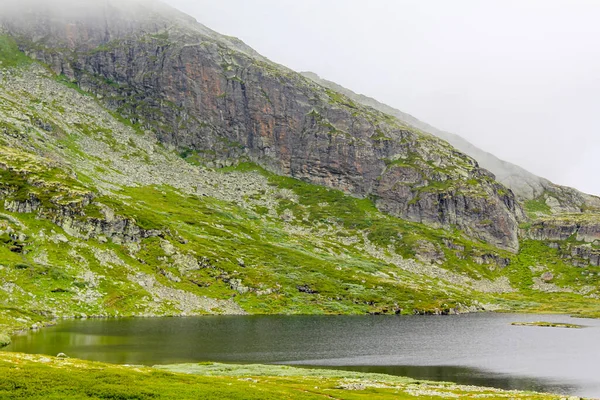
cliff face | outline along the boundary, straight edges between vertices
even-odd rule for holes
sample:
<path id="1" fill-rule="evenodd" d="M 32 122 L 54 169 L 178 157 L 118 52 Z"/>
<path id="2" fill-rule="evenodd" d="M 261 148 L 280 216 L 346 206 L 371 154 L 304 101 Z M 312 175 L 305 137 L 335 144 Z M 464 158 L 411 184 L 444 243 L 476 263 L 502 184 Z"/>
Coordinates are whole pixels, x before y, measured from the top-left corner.
<path id="1" fill-rule="evenodd" d="M 593 219 L 591 216 L 573 216 L 569 217 L 564 215 L 558 218 L 544 218 L 533 223 L 528 233 L 529 237 L 535 240 L 564 241 L 571 239 L 580 242 L 591 243 L 600 242 L 600 220 L 596 215 Z"/>
<path id="2" fill-rule="evenodd" d="M 458 135 L 440 130 L 410 115 L 367 96 L 358 94 L 333 82 L 323 79 L 311 72 L 302 72 L 302 75 L 325 87 L 338 92 L 363 105 L 368 106 L 395 117 L 407 124 L 428 133 L 445 140 L 460 151 L 475 159 L 479 165 L 493 173 L 496 180 L 512 190 L 519 199 L 524 202 L 535 200 L 545 202 L 552 213 L 579 213 L 591 210 L 600 210 L 600 198 L 583 193 L 575 189 L 557 185 L 544 178 L 537 176 L 518 166 L 502 160 L 495 156 L 477 147 Z"/>
<path id="3" fill-rule="evenodd" d="M 552 248 L 557 249 L 561 257 L 567 260 L 572 265 L 580 267 L 596 266 L 600 266 L 600 217 L 596 214 L 562 214 L 564 215 L 542 217 L 532 223 L 530 228 L 527 231 L 527 238 L 534 240 L 545 242 Z"/>
<path id="4" fill-rule="evenodd" d="M 4 28 L 17 39 L 21 48 L 29 55 L 47 64 L 58 74 L 63 74 L 82 88 L 96 94 L 106 106 L 140 127 L 155 130 L 160 141 L 184 151 L 194 151 L 207 162 L 220 164 L 248 158 L 272 171 L 341 190 L 359 197 L 371 197 L 382 211 L 411 220 L 448 228 L 458 227 L 470 235 L 502 248 L 518 250 L 517 225 L 523 214 L 512 192 L 499 184 L 473 160 L 436 138 L 421 133 L 393 117 L 356 103 L 345 96 L 325 88 L 294 72 L 265 60 L 238 40 L 218 35 L 189 18 L 159 3 L 109 2 L 99 4 L 89 3 L 80 9 L 61 10 L 60 3 L 23 10 L 17 15 L 5 15 Z"/>

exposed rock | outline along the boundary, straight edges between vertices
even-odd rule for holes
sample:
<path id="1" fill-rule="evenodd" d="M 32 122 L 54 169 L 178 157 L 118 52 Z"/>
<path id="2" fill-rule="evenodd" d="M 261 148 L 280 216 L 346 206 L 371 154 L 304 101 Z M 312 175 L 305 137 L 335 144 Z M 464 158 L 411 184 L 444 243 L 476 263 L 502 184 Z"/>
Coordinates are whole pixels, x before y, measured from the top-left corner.
<path id="1" fill-rule="evenodd" d="M 102 250 L 95 247 L 91 247 L 92 252 L 97 260 L 101 265 L 109 267 L 113 265 L 120 266 L 127 266 L 127 264 L 120 258 L 118 256 L 114 251 L 110 250 Z"/>
<path id="2" fill-rule="evenodd" d="M 95 15 L 91 15 L 92 26 L 76 25 L 71 33 L 50 29 L 49 35 L 29 37 L 26 31 L 19 38 L 22 48 L 72 79 L 73 83 L 97 96 L 78 93 L 38 64 L 0 75 L 0 115 L 11 127 L 0 147 L 2 173 L 14 172 L 15 184 L 8 179 L 0 185 L 0 199 L 22 219 L 26 225 L 7 214 L 0 217 L 0 231 L 10 249 L 29 251 L 37 244 L 49 251 L 24 258 L 27 262 L 2 267 L 2 290 L 10 304 L 26 304 L 33 310 L 54 315 L 180 315 L 240 312 L 233 299 L 254 312 L 256 297 L 278 294 L 263 300 L 273 309 L 298 310 L 288 298 L 314 298 L 310 310 L 339 312 L 338 301 L 353 312 L 396 313 L 422 307 L 416 311 L 449 314 L 500 307 L 471 301 L 482 293 L 510 293 L 513 270 L 497 271 L 514 260 L 520 269 L 529 257 L 513 256 L 467 236 L 513 251 L 517 250 L 517 223 L 526 222 L 513 194 L 473 161 L 447 144 L 304 79 L 185 19 L 174 24 L 160 15 L 148 19 L 133 14 L 130 25 L 117 18 L 105 22 L 100 35 Z M 563 274 L 564 264 L 546 260 L 558 278 L 544 279 L 547 267 L 534 271 L 534 289 L 551 292 L 563 290 L 552 282 L 577 288 L 577 293 L 593 298 L 598 296 L 596 275 L 584 269 Z M 207 167 L 235 166 L 239 161 L 252 161 L 272 171 L 342 190 L 366 201 L 356 202 L 364 218 L 354 218 L 355 206 L 342 209 L 328 200 L 334 193 L 260 172 L 215 171 Z M 548 242 L 574 265 L 585 266 L 596 262 L 596 244 L 575 242 L 581 237 L 594 238 L 596 228 L 579 218 L 566 242 Z M 569 191 L 544 192 L 529 209 L 540 208 L 543 215 L 584 209 L 570 205 Z M 55 281 L 41 293 L 13 277 L 26 272 Z M 444 232 L 386 217 L 373 210 L 371 201 L 390 214 L 450 231 Z M 181 199 L 181 204 L 156 210 L 161 193 L 165 199 Z M 115 5 L 108 15 L 121 13 L 119 1 L 109 0 L 96 6 Z M 302 191 L 306 189 L 324 195 L 314 204 Z M 57 15 L 47 24 L 61 27 L 65 16 Z M 253 245 L 264 240 L 273 245 L 266 250 Z M 230 301 L 202 297 L 229 296 Z M 47 33 L 47 25 L 32 28 Z M 527 232 L 530 224 L 522 223 L 520 230 Z M 63 228 L 53 231 L 48 221 Z M 90 34 L 80 42 L 79 34 Z"/>
<path id="3" fill-rule="evenodd" d="M 550 272 L 545 272 L 541 277 L 541 279 L 545 282 L 549 282 L 553 280 L 554 279 L 554 275 Z"/>
<path id="4" fill-rule="evenodd" d="M 153 237 L 162 236 L 163 232 L 156 230 L 146 230 L 139 227 L 134 220 L 128 218 L 116 217 L 110 221 L 96 218 L 80 218 L 74 217 L 71 213 L 63 211 L 53 213 L 53 221 L 71 235 L 86 238 L 109 238 L 116 243 L 123 244 L 132 242 L 137 243 L 146 238 Z"/>
<path id="5" fill-rule="evenodd" d="M 313 289 L 308 285 L 304 284 L 305 285 L 298 285 L 297 288 L 299 292 L 310 294 L 318 294 L 318 291 L 317 291 Z"/>
<path id="6" fill-rule="evenodd" d="M 229 282 L 231 288 L 241 294 L 249 293 L 250 289 L 250 288 L 242 284 L 242 281 L 239 279 L 231 279 Z"/>
<path id="7" fill-rule="evenodd" d="M 545 201 L 553 213 L 576 212 L 591 208 L 600 209 L 600 198 L 582 193 L 574 189 L 557 185 L 545 179 L 535 175 L 518 166 L 499 159 L 493 155 L 473 145 L 458 135 L 440 130 L 408 114 L 380 102 L 372 98 L 358 94 L 333 82 L 323 79 L 311 72 L 302 72 L 304 76 L 327 88 L 343 94 L 357 103 L 365 105 L 397 118 L 407 124 L 445 140 L 457 149 L 474 158 L 481 166 L 494 174 L 497 181 L 509 188 L 522 200 L 531 200 L 545 196 Z"/>
<path id="8" fill-rule="evenodd" d="M 162 239 L 160 242 L 161 247 L 167 256 L 173 256 L 176 252 L 176 250 L 172 243 L 166 240 Z"/>
<path id="9" fill-rule="evenodd" d="M 93 92 L 110 108 L 142 126 L 155 129 L 161 142 L 180 149 L 191 148 L 207 154 L 207 150 L 215 154 L 213 162 L 224 159 L 227 166 L 239 158 L 249 159 L 272 171 L 345 191 L 359 197 L 374 197 L 381 210 L 410 220 L 448 228 L 458 226 L 470 235 L 511 251 L 518 250 L 517 225 L 523 214 L 513 195 L 474 161 L 442 141 L 424 134 L 380 112 L 355 104 L 293 72 L 266 60 L 241 43 L 216 34 L 182 14 L 163 5 L 111 1 L 78 7 L 66 6 L 60 2 L 37 7 L 29 13 L 3 15 L 2 25 L 17 37 L 21 46 L 32 56 L 47 63 L 55 71 L 75 80 L 85 90 Z M 74 23 L 82 18 L 86 20 L 85 24 Z"/>
<path id="10" fill-rule="evenodd" d="M 353 383 L 346 383 L 339 385 L 339 389 L 345 390 L 356 391 L 362 391 L 367 389 L 366 385 L 362 383 L 357 383 L 351 382 Z"/>
<path id="11" fill-rule="evenodd" d="M 419 261 L 423 262 L 432 263 L 443 264 L 445 259 L 445 255 L 443 251 L 439 247 L 432 243 L 427 241 L 418 241 L 418 247 L 416 251 L 416 257 Z"/>
<path id="12" fill-rule="evenodd" d="M 461 252 L 465 251 L 465 247 L 461 245 L 459 245 L 450 240 L 446 239 L 444 239 L 443 242 L 449 249 L 458 250 L 456 251 Z"/>
<path id="13" fill-rule="evenodd" d="M 547 293 L 572 293 L 573 291 L 572 289 L 560 287 L 543 279 L 543 278 L 536 277 L 532 279 L 534 283 L 532 286 L 532 289 Z"/>
<path id="14" fill-rule="evenodd" d="M 589 265 L 596 266 L 600 266 L 600 248 L 594 247 L 588 243 L 583 245 L 572 245 L 562 246 L 567 248 L 570 253 L 571 257 L 573 257 L 572 261 L 576 266 L 584 267 Z"/>
<path id="15" fill-rule="evenodd" d="M 210 266 L 208 260 L 203 260 L 202 259 L 200 263 L 197 258 L 189 254 L 185 254 L 177 253 L 173 255 L 172 260 L 173 265 L 179 270 L 180 274 L 185 276 L 187 273 L 193 271 Z"/>
<path id="16" fill-rule="evenodd" d="M 183 280 L 178 276 L 174 274 L 174 273 L 170 271 L 165 269 L 159 268 L 158 272 L 172 282 L 179 283 Z"/>
<path id="17" fill-rule="evenodd" d="M 500 277 L 493 281 L 491 281 L 485 284 L 480 284 L 477 289 L 485 293 L 495 293 L 499 294 L 504 293 L 512 293 L 517 291 L 511 286 L 510 281 L 507 277 Z"/>
<path id="18" fill-rule="evenodd" d="M 34 197 L 29 198 L 22 201 L 14 200 L 6 200 L 4 204 L 4 208 L 8 211 L 16 213 L 33 213 L 40 209 L 42 203 L 38 199 Z"/>
<path id="19" fill-rule="evenodd" d="M 49 238 L 49 240 L 55 243 L 68 243 L 69 241 L 69 240 L 65 235 L 61 234 L 55 234 Z"/>
<path id="20" fill-rule="evenodd" d="M 480 256 L 474 256 L 473 261 L 479 265 L 488 265 L 495 266 L 500 268 L 504 268 L 510 265 L 510 259 L 502 257 L 496 254 L 484 254 Z"/>
<path id="21" fill-rule="evenodd" d="M 184 315 L 194 315 L 201 311 L 208 312 L 217 312 L 225 314 L 246 314 L 244 310 L 231 300 L 221 300 L 204 297 L 200 297 L 194 294 L 178 289 L 170 288 L 159 283 L 154 276 L 139 272 L 139 273 L 129 276 L 130 280 L 138 284 L 152 295 L 155 301 L 159 303 L 166 302 L 170 303 L 179 310 Z"/>
<path id="22" fill-rule="evenodd" d="M 537 240 L 564 241 L 570 238 L 583 242 L 589 243 L 600 242 L 600 216 L 592 215 L 584 215 L 580 216 L 574 215 L 566 215 L 555 218 L 549 217 L 534 222 L 526 234 L 532 239 Z"/>

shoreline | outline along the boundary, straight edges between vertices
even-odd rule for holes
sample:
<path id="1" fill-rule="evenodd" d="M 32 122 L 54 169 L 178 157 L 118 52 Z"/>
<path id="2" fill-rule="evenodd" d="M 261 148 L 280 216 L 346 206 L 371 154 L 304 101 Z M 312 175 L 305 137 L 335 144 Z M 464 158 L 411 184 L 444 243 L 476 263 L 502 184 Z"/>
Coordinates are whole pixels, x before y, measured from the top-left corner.
<path id="1" fill-rule="evenodd" d="M 88 316 L 82 319 L 80 316 L 72 317 L 64 317 L 40 327 L 40 329 L 53 326 L 62 322 L 66 322 L 76 320 L 98 320 L 115 321 L 119 320 L 173 318 L 184 319 L 193 319 L 208 316 L 208 315 L 187 316 L 175 315 L 167 316 L 147 315 L 142 317 L 136 316 Z M 219 365 L 226 365 L 228 369 L 235 368 L 242 370 L 251 366 L 260 365 L 246 362 L 222 364 L 219 362 L 213 362 L 191 361 L 191 363 L 185 364 L 168 364 L 163 366 L 150 362 L 143 363 L 143 368 L 153 368 L 160 367 L 167 370 L 172 367 L 187 365 L 197 367 L 202 365 L 205 370 L 208 365 L 218 366 Z M 328 370 L 335 371 L 354 372 L 351 368 L 346 369 L 341 365 L 338 366 L 332 365 L 331 368 L 308 364 L 304 365 L 284 364 L 271 364 L 266 366 L 262 364 L 261 369 L 286 367 L 284 368 L 293 368 L 300 371 L 309 371 L 305 374 L 310 374 L 314 370 Z M 256 314 L 254 315 L 247 315 L 242 318 L 261 317 L 314 317 L 314 314 L 294 314 L 290 315 L 282 314 Z M 476 313 L 467 313 L 463 317 L 478 320 L 477 314 L 480 314 L 486 321 L 486 313 L 491 319 L 494 314 L 500 315 L 511 314 L 510 312 L 478 312 Z M 473 385 L 479 387 L 486 387 L 487 381 L 467 380 L 462 380 L 458 379 L 452 384 L 457 386 L 464 385 Z M 399 370 L 392 372 L 393 371 L 380 370 L 382 374 L 391 376 L 400 377 L 412 376 L 416 378 L 421 375 Z M 535 387 L 524 385 L 525 386 L 515 385 L 507 386 L 502 384 L 498 384 L 494 386 L 490 383 L 491 387 L 500 390 L 509 390 L 514 387 L 520 390 L 526 390 Z M 354 314 L 349 315 L 331 314 L 317 316 L 322 318 L 347 317 L 376 317 L 372 315 Z M 528 319 L 535 320 L 535 316 L 540 316 L 539 313 L 516 312 L 512 314 L 525 316 L 521 319 Z M 559 317 L 563 320 L 576 316 L 571 316 L 567 313 L 545 313 L 545 315 L 553 315 Z M 28 353 L 27 357 L 50 359 L 55 359 L 56 357 L 47 356 L 39 354 L 32 353 Z M 0 354 L 9 355 L 26 354 L 0 349 Z M 438 376 L 432 375 L 426 378 L 429 382 L 442 382 L 437 380 Z M 366 374 L 380 373 L 376 370 L 367 370 L 370 372 L 361 372 L 354 370 L 355 373 Z M 17 334 L 27 334 L 30 330 L 26 330 L 20 329 Z M 227 315 L 209 315 L 214 318 L 227 317 Z M 401 317 L 403 316 L 390 315 L 385 319 L 390 320 L 394 317 Z M 106 365 L 120 366 L 125 366 L 120 364 L 113 364 L 109 361 Z M 545 391 L 551 392 L 552 387 L 548 386 Z M 444 325 L 443 319 L 438 324 Z M 500 320 L 503 321 L 508 318 L 506 316 Z M 63 350 L 69 355 L 68 349 Z M 508 320 L 507 325 L 513 325 Z M 133 363 L 140 367 L 140 365 L 134 361 Z M 86 361 L 85 362 L 93 363 L 96 361 Z M 56 351 L 64 351 L 61 349 L 56 349 Z M 461 315 L 455 315 L 457 319 Z M 421 320 L 414 315 L 415 319 Z M 185 358 L 180 359 L 184 362 Z"/>
<path id="2" fill-rule="evenodd" d="M 333 316 L 341 316 L 406 317 L 410 316 L 429 317 L 450 317 L 463 315 L 480 314 L 510 314 L 555 315 L 568 315 L 572 318 L 593 319 L 600 319 L 600 315 L 596 316 L 590 315 L 590 316 L 574 314 L 570 312 L 550 311 L 512 310 L 478 310 L 447 314 L 437 313 L 389 314 L 373 314 L 369 313 L 363 314 L 311 314 L 307 313 L 289 314 L 263 314 L 259 313 L 255 314 L 206 314 L 184 315 L 180 314 L 160 315 L 89 315 L 60 316 L 50 321 L 43 321 L 35 322 L 31 327 L 25 327 L 11 328 L 4 330 L 0 330 L 0 351 L 12 343 L 12 338 L 32 331 L 36 331 L 57 325 L 62 320 L 97 320 L 104 319 L 108 320 L 121 319 L 145 319 L 168 318 L 189 318 L 206 317 L 229 316 Z"/>
<path id="3" fill-rule="evenodd" d="M 87 361 L 76 359 L 12 353 L 0 351 L 0 371 L 12 389 L 8 392 L 22 398 L 58 395 L 64 398 L 91 392 L 105 399 L 105 392 L 120 393 L 122 398 L 171 398 L 186 399 L 209 398 L 305 398 L 326 397 L 330 398 L 407 399 L 418 397 L 431 397 L 454 398 L 466 396 L 475 397 L 549 400 L 559 398 L 574 400 L 582 397 L 529 391 L 507 390 L 481 386 L 465 385 L 448 382 L 438 382 L 381 374 L 312 368 L 308 369 L 277 365 L 204 363 L 159 365 L 151 367 L 130 366 Z M 32 376 L 38 378 L 29 385 L 18 386 L 23 379 L 30 380 Z M 98 382 L 110 381 L 109 386 Z M 46 381 L 53 383 L 46 385 Z"/>

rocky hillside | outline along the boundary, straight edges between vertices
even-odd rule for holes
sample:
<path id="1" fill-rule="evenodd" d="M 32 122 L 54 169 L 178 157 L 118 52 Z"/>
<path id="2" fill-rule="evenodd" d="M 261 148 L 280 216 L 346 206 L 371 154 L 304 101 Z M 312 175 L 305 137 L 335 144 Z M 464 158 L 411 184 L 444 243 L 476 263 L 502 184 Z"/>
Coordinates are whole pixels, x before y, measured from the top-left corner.
<path id="1" fill-rule="evenodd" d="M 245 159 L 256 163 L 270 171 L 341 190 L 357 197 L 374 199 L 379 210 L 413 221 L 446 228 L 457 227 L 473 237 L 512 251 L 518 250 L 518 224 L 523 214 L 513 195 L 475 162 L 446 143 L 410 127 L 393 117 L 357 103 L 344 96 L 318 85 L 298 74 L 258 56 L 239 41 L 218 35 L 184 15 L 160 3 L 129 1 L 81 2 L 81 9 L 68 7 L 68 2 L 49 2 L 29 8 L 19 5 L 18 12 L 5 14 L 3 26 L 27 55 L 50 66 L 53 71 L 98 97 L 105 106 L 142 128 L 155 131 L 160 141 L 181 151 L 192 151 L 207 162 L 221 165 Z"/>
<path id="2" fill-rule="evenodd" d="M 442 131 L 412 116 L 369 97 L 358 94 L 333 82 L 323 79 L 311 72 L 304 72 L 301 74 L 326 88 L 338 92 L 358 103 L 378 110 L 394 117 L 406 124 L 427 133 L 445 140 L 456 148 L 472 157 L 484 168 L 492 172 L 497 180 L 512 190 L 526 210 L 528 222 L 521 225 L 521 236 L 526 240 L 533 240 L 545 243 L 548 247 L 556 250 L 558 256 L 573 265 L 582 268 L 600 265 L 600 198 L 583 193 L 575 189 L 557 185 L 543 178 L 536 176 L 520 167 L 502 160 L 476 147 L 458 135 Z"/>
<path id="3" fill-rule="evenodd" d="M 261 58 L 239 41 L 219 35 L 159 3 L 93 3 L 96 8 L 61 10 L 59 1 L 50 8 L 27 8 L 24 0 L 19 14 L 2 13 L 4 30 L 0 40 L 0 342 L 7 342 L 1 332 L 41 325 L 60 317 L 86 316 L 235 314 L 248 313 L 448 313 L 486 309 L 575 311 L 586 313 L 599 309 L 600 281 L 594 223 L 555 228 L 566 214 L 553 215 L 545 201 L 532 201 L 525 215 L 513 194 L 471 159 L 444 142 Z"/>
<path id="4" fill-rule="evenodd" d="M 590 265 L 599 266 L 600 262 L 600 198 L 583 193 L 575 189 L 557 185 L 543 178 L 536 176 L 520 167 L 502 160 L 476 147 L 458 135 L 439 130 L 419 120 L 412 116 L 369 97 L 358 94 L 333 82 L 325 80 L 310 72 L 302 72 L 303 75 L 326 88 L 339 92 L 357 103 L 370 107 L 397 118 L 401 121 L 420 130 L 445 140 L 459 150 L 472 157 L 484 168 L 492 172 L 496 180 L 512 190 L 524 207 L 531 223 L 524 224 L 525 228 L 521 234 L 526 238 L 548 242 L 549 247 L 559 250 L 561 257 L 576 266 L 583 267 Z"/>
<path id="5" fill-rule="evenodd" d="M 380 102 L 372 98 L 358 94 L 333 82 L 323 79 L 311 72 L 303 72 L 302 75 L 331 90 L 341 93 L 357 103 L 373 108 L 384 113 L 395 117 L 406 124 L 445 140 L 457 149 L 475 159 L 479 165 L 493 173 L 497 181 L 510 188 L 521 201 L 526 202 L 535 200 L 545 202 L 553 213 L 581 213 L 591 209 L 600 210 L 600 198 L 580 192 L 575 189 L 556 185 L 546 179 L 537 176 L 518 166 L 502 160 L 470 143 L 458 135 L 440 130 L 408 114 Z"/>

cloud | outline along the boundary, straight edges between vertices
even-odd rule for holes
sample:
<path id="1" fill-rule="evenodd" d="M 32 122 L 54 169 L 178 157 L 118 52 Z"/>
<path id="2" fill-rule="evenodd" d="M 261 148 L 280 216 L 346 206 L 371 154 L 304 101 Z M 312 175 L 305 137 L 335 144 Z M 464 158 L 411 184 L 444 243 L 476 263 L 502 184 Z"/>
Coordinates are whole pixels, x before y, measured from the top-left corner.
<path id="1" fill-rule="evenodd" d="M 191 14 L 207 26 L 220 32 L 239 37 L 264 55 L 295 70 L 308 70 L 409 113 L 439 128 L 459 134 L 485 150 L 556 182 L 600 195 L 600 181 L 595 176 L 600 167 L 600 122 L 600 74 L 599 40 L 600 36 L 600 2 L 592 0 L 453 0 L 404 1 L 382 0 L 366 2 L 362 0 L 166 0 L 171 4 Z"/>

